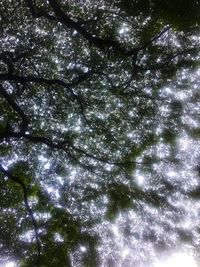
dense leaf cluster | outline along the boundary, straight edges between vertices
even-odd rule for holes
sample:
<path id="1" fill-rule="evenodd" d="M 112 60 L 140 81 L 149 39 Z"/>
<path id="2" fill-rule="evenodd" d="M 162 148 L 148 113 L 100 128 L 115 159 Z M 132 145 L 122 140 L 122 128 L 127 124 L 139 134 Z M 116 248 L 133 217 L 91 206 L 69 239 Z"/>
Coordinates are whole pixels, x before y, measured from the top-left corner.
<path id="1" fill-rule="evenodd" d="M 74 1 L 60 1 L 56 0 L 42 1 L 23 0 L 19 1 L 9 0 L 2 3 L 2 16 L 0 28 L 0 172 L 0 256 L 2 261 L 15 260 L 21 266 L 116 266 L 118 256 L 111 233 L 105 234 L 108 224 L 112 224 L 122 216 L 133 211 L 144 221 L 144 225 L 152 225 L 152 220 L 158 219 L 157 224 L 166 231 L 176 232 L 180 239 L 189 238 L 185 232 L 161 221 L 156 213 L 162 210 L 176 214 L 177 209 L 169 199 L 177 190 L 185 194 L 184 185 L 177 189 L 177 184 L 167 180 L 161 170 L 173 165 L 181 168 L 177 150 L 177 139 L 183 131 L 196 140 L 200 137 L 199 125 L 194 127 L 184 116 L 188 114 L 195 120 L 199 110 L 195 110 L 198 94 L 196 81 L 194 74 L 198 75 L 199 57 L 199 1 Z M 171 241 L 145 228 L 139 232 L 128 228 L 130 215 L 124 225 L 124 237 L 152 241 L 155 246 L 166 248 Z M 193 89 L 187 96 L 190 104 L 186 105 L 181 97 L 189 87 Z M 146 178 L 142 187 L 136 178 L 142 172 Z M 139 265 L 137 257 L 130 262 L 125 262 L 123 266 Z M 194 197 L 196 190 L 188 193 Z M 159 154 L 158 146 L 164 147 Z M 155 209 L 154 215 L 149 208 Z M 104 250 L 108 246 L 110 252 Z"/>

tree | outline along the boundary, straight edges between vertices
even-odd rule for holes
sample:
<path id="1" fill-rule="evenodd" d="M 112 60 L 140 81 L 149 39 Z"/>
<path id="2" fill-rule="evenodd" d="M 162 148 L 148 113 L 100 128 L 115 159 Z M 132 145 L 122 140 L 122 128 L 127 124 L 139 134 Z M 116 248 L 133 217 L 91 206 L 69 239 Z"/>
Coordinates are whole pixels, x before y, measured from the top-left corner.
<path id="1" fill-rule="evenodd" d="M 131 249 L 141 249 L 137 242 L 141 239 L 155 247 L 166 249 L 173 243 L 174 234 L 177 240 L 183 240 L 193 245 L 192 232 L 174 224 L 183 220 L 186 211 L 179 207 L 175 199 L 180 198 L 188 203 L 194 199 L 198 204 L 199 188 L 190 182 L 174 180 L 165 175 L 170 168 L 181 168 L 184 159 L 180 157 L 177 141 L 179 137 L 185 134 L 198 142 L 200 125 L 197 118 L 198 88 L 197 84 L 199 76 L 199 1 L 187 1 L 180 7 L 180 1 L 140 1 L 33 1 L 29 0 L 17 1 L 3 1 L 2 8 L 0 68 L 0 153 L 1 161 L 0 168 L 1 214 L 0 218 L 1 236 L 1 258 L 3 262 L 14 259 L 21 266 L 114 266 L 119 258 L 117 246 L 109 227 L 120 221 L 123 231 L 122 237 L 131 239 Z M 123 262 L 124 266 L 140 265 L 146 260 L 136 255 L 128 262 L 129 256 Z M 134 228 L 131 218 L 136 226 L 143 219 L 144 226 Z M 166 231 L 170 233 L 169 238 L 160 234 Z M 192 164 L 194 176 L 198 174 Z M 187 122 L 187 111 L 191 115 Z M 178 16 L 174 18 L 173 12 L 177 12 Z M 198 224 L 194 230 L 198 233 Z M 199 168 L 195 158 L 195 165 Z"/>

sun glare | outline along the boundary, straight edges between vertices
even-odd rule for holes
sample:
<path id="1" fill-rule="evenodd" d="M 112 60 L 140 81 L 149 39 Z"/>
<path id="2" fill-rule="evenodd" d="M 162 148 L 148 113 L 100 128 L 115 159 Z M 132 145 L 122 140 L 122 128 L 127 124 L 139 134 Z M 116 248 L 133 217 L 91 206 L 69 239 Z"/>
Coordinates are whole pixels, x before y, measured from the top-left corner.
<path id="1" fill-rule="evenodd" d="M 14 262 L 9 262 L 4 265 L 0 265 L 0 267 L 15 267 L 16 266 Z"/>
<path id="2" fill-rule="evenodd" d="M 182 253 L 177 253 L 168 258 L 164 261 L 160 262 L 158 262 L 153 266 L 156 267 L 197 267 L 197 265 L 194 260 L 192 256 Z"/>

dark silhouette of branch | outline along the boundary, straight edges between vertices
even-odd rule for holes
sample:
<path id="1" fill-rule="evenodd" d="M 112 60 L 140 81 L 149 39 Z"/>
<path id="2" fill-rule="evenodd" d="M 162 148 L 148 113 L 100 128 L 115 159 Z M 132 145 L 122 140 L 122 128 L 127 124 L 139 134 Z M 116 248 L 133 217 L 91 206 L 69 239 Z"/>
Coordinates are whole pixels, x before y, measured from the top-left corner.
<path id="1" fill-rule="evenodd" d="M 92 75 L 95 73 L 92 71 L 88 71 L 88 72 L 81 74 L 70 83 L 68 83 L 62 80 L 58 79 L 47 79 L 42 77 L 28 76 L 23 76 L 15 75 L 7 73 L 0 74 L 0 80 L 5 81 L 15 81 L 24 84 L 30 83 L 30 82 L 42 84 L 50 86 L 57 85 L 59 85 L 67 89 L 72 97 L 78 104 L 79 105 L 81 114 L 85 122 L 90 126 L 91 126 L 84 112 L 84 102 L 85 104 L 83 97 L 80 96 L 74 93 L 71 87 L 76 86 L 88 79 Z M 25 129 L 26 124 L 24 124 L 22 129 Z M 27 122 L 27 120 L 23 120 L 23 122 Z"/>
<path id="2" fill-rule="evenodd" d="M 170 30 L 170 26 L 166 26 L 160 33 L 156 35 L 150 40 L 143 45 L 141 46 L 141 50 L 144 50 L 145 49 L 156 41 L 161 37 L 169 30 Z"/>
<path id="3" fill-rule="evenodd" d="M 26 185 L 24 183 L 19 177 L 14 175 L 9 171 L 5 169 L 2 165 L 1 163 L 0 165 L 0 171 L 11 180 L 16 183 L 22 188 L 23 194 L 24 204 L 32 222 L 32 226 L 33 225 L 36 242 L 37 250 L 37 267 L 41 266 L 40 265 L 41 249 L 41 247 L 39 239 L 39 235 L 38 226 L 32 210 L 29 204 L 28 198 L 28 194 Z"/>
<path id="4" fill-rule="evenodd" d="M 68 83 L 62 80 L 58 79 L 49 79 L 40 77 L 30 76 L 25 76 L 13 75 L 8 73 L 4 73 L 0 74 L 0 80 L 5 81 L 15 81 L 23 84 L 32 82 L 33 83 L 38 83 L 48 85 L 48 86 L 59 85 L 63 87 L 67 88 L 73 98 L 79 102 L 80 101 L 80 97 L 76 94 L 73 91 L 71 87 L 75 86 L 88 79 L 93 73 L 92 71 L 88 71 L 80 76 L 70 83 Z"/>
<path id="5" fill-rule="evenodd" d="M 29 123 L 29 119 L 28 118 L 24 112 L 21 108 L 13 99 L 11 95 L 7 93 L 3 86 L 0 83 L 0 93 L 3 97 L 8 103 L 12 108 L 12 109 L 16 111 L 19 116 L 20 116 L 22 120 L 21 127 L 21 131 L 24 132 L 25 132 L 27 128 Z"/>
<path id="6" fill-rule="evenodd" d="M 0 74 L 0 80 L 5 81 L 16 81 L 22 83 L 29 83 L 27 82 L 39 83 L 49 85 L 59 85 L 64 86 L 64 87 L 69 89 L 70 92 L 70 87 L 75 86 L 89 78 L 89 77 L 94 73 L 90 71 L 81 75 L 76 79 L 70 83 L 68 83 L 62 80 L 58 79 L 49 79 L 40 77 L 30 76 L 25 76 L 13 75 L 8 73 L 4 73 Z"/>
<path id="7" fill-rule="evenodd" d="M 106 158 L 93 155 L 84 150 L 73 145 L 71 141 L 64 139 L 66 140 L 59 141 L 61 140 L 56 141 L 52 141 L 52 140 L 46 137 L 42 136 L 35 136 L 31 134 L 28 134 L 19 132 L 15 132 L 9 131 L 10 132 L 3 131 L 5 132 L 0 133 L 0 140 L 9 139 L 13 138 L 14 139 L 25 139 L 36 144 L 41 143 L 46 145 L 50 148 L 53 149 L 62 150 L 66 152 L 70 155 L 71 158 L 72 154 L 67 150 L 71 148 L 74 151 L 79 153 L 83 156 L 87 158 L 89 158 L 99 162 L 117 166 L 121 168 L 122 167 L 128 164 L 138 164 L 142 165 L 147 164 L 149 165 L 151 163 L 145 163 L 133 161 L 120 162 L 111 160 L 109 158 L 105 157 Z"/>
<path id="8" fill-rule="evenodd" d="M 87 40 L 89 44 L 94 46 L 101 50 L 101 51 L 106 52 L 110 49 L 119 56 L 128 57 L 133 58 L 134 64 L 134 69 L 137 69 L 136 61 L 138 56 L 138 52 L 144 50 L 151 45 L 167 32 L 170 28 L 169 26 L 165 27 L 161 32 L 151 39 L 142 45 L 131 49 L 126 49 L 121 43 L 116 40 L 96 36 L 94 33 L 91 33 L 86 29 L 81 21 L 75 21 L 67 14 L 61 9 L 60 4 L 57 0 L 50 0 L 49 2 L 55 14 L 55 16 L 51 14 L 44 10 L 39 10 L 36 6 L 35 1 L 27 0 L 27 4 L 33 17 L 36 18 L 40 17 L 44 17 L 51 21 L 55 21 L 61 23 L 69 28 L 76 30 L 83 38 Z"/>
<path id="9" fill-rule="evenodd" d="M 20 0 L 15 2 L 19 2 L 18 3 L 14 8 L 11 13 L 11 16 L 15 15 L 13 14 L 17 12 L 16 11 L 21 5 L 21 1 Z"/>
<path id="10" fill-rule="evenodd" d="M 56 17 L 43 10 L 37 10 L 36 5 L 33 4 L 33 1 L 29 0 L 26 0 L 27 4 L 33 17 L 36 18 L 40 17 L 44 17 L 51 21 L 55 21 L 61 23 L 69 28 L 76 30 L 80 35 L 88 41 L 90 45 L 94 45 L 102 51 L 107 51 L 107 49 L 112 48 L 114 52 L 120 55 L 122 55 L 133 56 L 137 54 L 139 48 L 135 48 L 129 51 L 123 48 L 119 42 L 115 40 L 109 39 L 108 38 L 104 39 L 96 36 L 85 29 L 81 22 L 77 22 L 72 19 L 65 13 L 64 13 L 60 7 L 59 3 L 55 0 L 50 0 L 49 2 L 55 13 Z"/>

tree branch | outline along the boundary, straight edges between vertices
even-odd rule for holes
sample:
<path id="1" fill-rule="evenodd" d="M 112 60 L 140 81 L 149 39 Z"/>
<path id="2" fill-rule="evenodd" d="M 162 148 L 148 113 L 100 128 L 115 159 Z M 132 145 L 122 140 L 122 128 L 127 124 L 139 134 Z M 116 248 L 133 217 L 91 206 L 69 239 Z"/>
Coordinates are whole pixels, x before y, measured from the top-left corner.
<path id="1" fill-rule="evenodd" d="M 79 153 L 87 158 L 89 158 L 103 163 L 118 166 L 123 166 L 126 164 L 139 164 L 143 165 L 143 163 L 134 161 L 124 162 L 119 162 L 110 160 L 110 159 L 97 156 L 91 154 L 87 152 L 82 149 L 75 146 L 68 140 L 57 141 L 53 141 L 46 137 L 42 136 L 36 136 L 19 132 L 5 132 L 7 131 L 0 133 L 0 140 L 8 139 L 12 138 L 17 139 L 21 139 L 23 138 L 32 142 L 36 144 L 41 143 L 46 145 L 50 148 L 60 150 L 67 152 L 67 148 L 70 148 Z"/>
<path id="2" fill-rule="evenodd" d="M 74 99 L 78 100 L 79 98 L 79 96 L 75 94 L 71 88 L 73 86 L 75 86 L 79 84 L 89 78 L 93 73 L 92 71 L 88 71 L 88 72 L 81 75 L 76 79 L 70 83 L 68 83 L 62 80 L 58 79 L 49 79 L 40 77 L 30 76 L 25 76 L 13 75 L 8 73 L 4 73 L 0 74 L 0 80 L 5 81 L 16 81 L 20 83 L 28 83 L 30 82 L 44 84 L 51 86 L 56 85 L 60 85 L 63 87 L 67 88 Z"/>
<path id="3" fill-rule="evenodd" d="M 21 127 L 21 131 L 24 132 L 25 132 L 27 128 L 29 123 L 29 119 L 28 118 L 24 112 L 18 104 L 16 104 L 16 103 L 13 99 L 10 94 L 9 95 L 1 84 L 0 85 L 0 94 L 5 98 L 8 103 L 12 108 L 12 109 L 16 111 L 19 116 L 20 116 L 22 120 Z"/>
<path id="4" fill-rule="evenodd" d="M 9 171 L 5 169 L 2 165 L 1 163 L 0 166 L 0 171 L 11 180 L 21 186 L 23 192 L 24 204 L 32 222 L 34 230 L 36 240 L 37 252 L 38 259 L 37 260 L 37 265 L 38 267 L 40 266 L 39 262 L 40 264 L 41 251 L 41 247 L 39 239 L 39 235 L 38 226 L 32 210 L 29 204 L 28 198 L 28 194 L 26 186 L 22 180 L 18 177 L 14 175 Z"/>
<path id="5" fill-rule="evenodd" d="M 142 46 L 141 45 L 141 50 L 143 50 L 147 48 L 149 46 L 154 42 L 156 41 L 166 33 L 170 28 L 170 26 L 165 27 L 159 34 L 158 34 L 150 40 L 147 42 Z"/>
<path id="6" fill-rule="evenodd" d="M 76 30 L 82 37 L 88 41 L 90 45 L 93 45 L 100 49 L 101 51 L 106 52 L 110 47 L 113 51 L 113 52 L 119 55 L 130 57 L 134 56 L 134 58 L 137 58 L 137 55 L 140 50 L 144 50 L 149 46 L 155 41 L 159 39 L 162 35 L 170 29 L 170 27 L 169 26 L 165 27 L 162 31 L 150 40 L 143 45 L 138 47 L 135 47 L 129 50 L 125 49 L 122 44 L 121 45 L 118 41 L 106 38 L 105 39 L 100 37 L 95 36 L 95 34 L 91 33 L 88 31 L 86 29 L 80 21 L 75 21 L 67 14 L 61 9 L 60 4 L 57 0 L 49 0 L 49 2 L 56 16 L 51 15 L 47 12 L 43 10 L 37 10 L 36 6 L 34 6 L 32 0 L 28 0 L 26 1 L 31 13 L 32 13 L 33 17 L 44 17 L 51 21 L 52 20 L 61 23 L 69 28 Z"/>
<path id="7" fill-rule="evenodd" d="M 70 18 L 67 14 L 63 12 L 58 1 L 54 0 L 50 0 L 49 2 L 55 13 L 56 17 L 43 10 L 37 10 L 36 6 L 34 6 L 31 0 L 26 0 L 28 6 L 33 17 L 36 18 L 40 17 L 44 17 L 51 21 L 55 21 L 61 23 L 69 28 L 76 30 L 82 37 L 88 41 L 90 45 L 93 45 L 100 49 L 101 51 L 106 52 L 108 48 L 112 48 L 114 52 L 118 54 L 119 55 L 123 55 L 132 56 L 137 54 L 138 50 L 138 48 L 134 48 L 129 51 L 128 51 L 122 47 L 122 46 L 118 41 L 106 38 L 107 39 L 104 39 L 100 37 L 98 37 L 91 33 L 86 30 L 81 22 L 77 22 Z"/>

